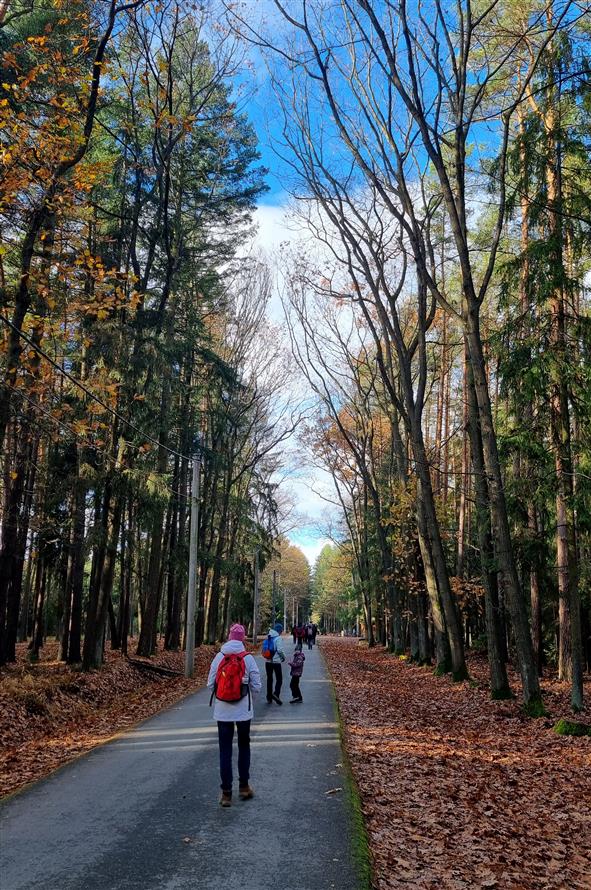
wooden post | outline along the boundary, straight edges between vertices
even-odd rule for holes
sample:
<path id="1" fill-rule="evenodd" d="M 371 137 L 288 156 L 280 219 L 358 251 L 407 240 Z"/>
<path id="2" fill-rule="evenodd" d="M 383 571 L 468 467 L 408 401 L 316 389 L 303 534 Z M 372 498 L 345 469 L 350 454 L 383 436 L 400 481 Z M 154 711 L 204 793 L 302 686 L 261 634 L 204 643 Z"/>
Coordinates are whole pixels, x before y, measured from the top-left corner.
<path id="1" fill-rule="evenodd" d="M 194 455 L 192 462 L 191 516 L 190 523 L 189 570 L 186 616 L 185 647 L 185 677 L 192 677 L 194 672 L 195 617 L 197 573 L 198 526 L 199 514 L 200 456 Z"/>

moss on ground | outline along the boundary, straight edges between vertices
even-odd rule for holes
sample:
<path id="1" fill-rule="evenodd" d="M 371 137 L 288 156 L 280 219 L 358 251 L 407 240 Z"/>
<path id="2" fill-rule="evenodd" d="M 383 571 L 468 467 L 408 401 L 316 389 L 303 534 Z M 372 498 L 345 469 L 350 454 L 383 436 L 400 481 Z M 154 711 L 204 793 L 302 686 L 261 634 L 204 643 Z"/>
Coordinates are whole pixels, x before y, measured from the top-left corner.
<path id="1" fill-rule="evenodd" d="M 547 717 L 548 713 L 545 708 L 541 696 L 533 698 L 528 702 L 524 704 L 523 709 L 526 715 L 533 718 Z"/>
<path id="2" fill-rule="evenodd" d="M 591 736 L 591 726 L 580 722 L 568 720 L 563 718 L 563 719 L 558 720 L 554 727 L 554 732 L 563 736 L 577 736 L 575 737 Z"/>

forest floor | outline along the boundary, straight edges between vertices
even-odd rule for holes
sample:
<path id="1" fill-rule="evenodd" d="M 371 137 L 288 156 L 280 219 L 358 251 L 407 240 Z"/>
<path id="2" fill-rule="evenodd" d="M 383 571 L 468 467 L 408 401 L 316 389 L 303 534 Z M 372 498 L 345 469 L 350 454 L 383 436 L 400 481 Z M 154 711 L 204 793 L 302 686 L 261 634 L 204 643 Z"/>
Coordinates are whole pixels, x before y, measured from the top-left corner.
<path id="1" fill-rule="evenodd" d="M 459 684 L 377 649 L 362 648 L 355 640 L 322 638 L 320 643 L 335 684 L 350 762 L 359 791 L 369 839 L 376 890 L 412 887 L 421 890 L 492 890 L 590 890 L 591 880 L 591 737 L 558 736 L 552 729 L 558 717 L 571 718 L 568 685 L 546 678 L 542 687 L 548 718 L 532 719 L 523 716 L 518 700 L 494 702 L 488 698 L 485 659 L 477 657 L 468 661 L 472 681 Z M 576 719 L 591 722 L 591 683 L 586 686 L 586 711 Z M 519 689 L 517 676 L 510 677 L 514 690 Z"/>
<path id="2" fill-rule="evenodd" d="M 100 671 L 85 673 L 57 661 L 57 643 L 47 642 L 41 651 L 40 661 L 35 664 L 28 663 L 26 644 L 19 644 L 16 664 L 0 669 L 0 797 L 43 777 L 66 762 L 100 744 L 119 732 L 154 714 L 204 685 L 215 647 L 203 646 L 196 650 L 194 679 L 183 677 L 184 653 L 159 651 L 152 659 L 141 659 L 133 655 L 131 662 L 116 651 L 106 650 L 106 663 Z M 179 672 L 179 676 L 163 676 L 147 668 L 141 669 L 134 661 Z M 130 652 L 135 652 L 135 641 L 130 640 Z"/>

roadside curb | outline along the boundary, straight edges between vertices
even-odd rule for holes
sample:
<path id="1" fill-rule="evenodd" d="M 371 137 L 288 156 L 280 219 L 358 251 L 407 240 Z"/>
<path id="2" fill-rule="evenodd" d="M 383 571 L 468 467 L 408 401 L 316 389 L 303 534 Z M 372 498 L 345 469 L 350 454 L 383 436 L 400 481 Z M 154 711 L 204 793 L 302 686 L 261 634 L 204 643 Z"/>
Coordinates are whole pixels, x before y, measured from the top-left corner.
<path id="1" fill-rule="evenodd" d="M 369 839 L 362 808 L 361 797 L 358 785 L 353 772 L 350 758 L 346 748 L 346 731 L 337 696 L 334 681 L 327 661 L 322 652 L 321 645 L 317 647 L 331 684 L 331 695 L 337 721 L 343 768 L 343 775 L 346 797 L 351 828 L 351 856 L 359 883 L 359 890 L 373 890 L 372 867 Z"/>

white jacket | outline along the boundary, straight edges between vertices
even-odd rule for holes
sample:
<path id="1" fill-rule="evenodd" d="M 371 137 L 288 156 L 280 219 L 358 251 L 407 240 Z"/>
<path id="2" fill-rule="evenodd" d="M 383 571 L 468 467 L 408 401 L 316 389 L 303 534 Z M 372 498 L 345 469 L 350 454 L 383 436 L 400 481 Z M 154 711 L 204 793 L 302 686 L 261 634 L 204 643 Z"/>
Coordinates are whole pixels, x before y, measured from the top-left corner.
<path id="1" fill-rule="evenodd" d="M 253 695 L 261 691 L 261 678 L 256 659 L 249 653 L 244 659 L 245 670 L 251 694 L 244 697 L 236 702 L 223 702 L 214 697 L 213 719 L 217 721 L 243 721 L 252 719 L 254 714 Z M 225 655 L 245 651 L 244 643 L 236 640 L 230 640 L 223 644 L 220 651 L 214 658 L 211 664 L 207 684 L 208 688 L 213 690 L 218 668 Z"/>

